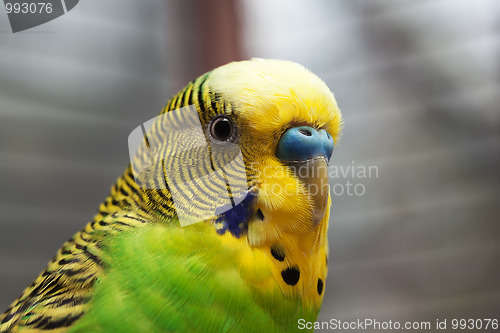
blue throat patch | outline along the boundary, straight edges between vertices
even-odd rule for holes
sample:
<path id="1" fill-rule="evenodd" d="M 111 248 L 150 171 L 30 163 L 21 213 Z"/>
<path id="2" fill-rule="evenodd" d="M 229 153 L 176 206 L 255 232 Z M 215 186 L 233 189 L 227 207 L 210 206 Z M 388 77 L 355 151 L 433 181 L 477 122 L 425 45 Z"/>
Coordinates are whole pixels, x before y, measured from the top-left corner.
<path id="1" fill-rule="evenodd" d="M 222 235 L 228 230 L 234 237 L 238 238 L 247 233 L 248 227 L 248 223 L 253 213 L 253 208 L 256 196 L 252 191 L 249 191 L 241 202 L 235 206 L 221 213 L 215 221 L 216 225 L 217 233 Z"/>

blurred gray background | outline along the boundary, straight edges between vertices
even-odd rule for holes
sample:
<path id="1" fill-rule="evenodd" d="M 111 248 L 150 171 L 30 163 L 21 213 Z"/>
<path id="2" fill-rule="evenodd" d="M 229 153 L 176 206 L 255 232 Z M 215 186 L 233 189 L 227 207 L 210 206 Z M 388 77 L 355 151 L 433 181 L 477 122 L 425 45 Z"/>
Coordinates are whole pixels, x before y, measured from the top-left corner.
<path id="1" fill-rule="evenodd" d="M 395 321 L 464 318 L 500 318 L 500 67 L 500 2 L 493 0 L 356 0 L 352 1 L 258 0 L 177 1 L 85 0 L 64 16 L 39 27 L 13 35 L 4 10 L 0 10 L 0 313 L 30 283 L 65 240 L 89 221 L 128 162 L 127 136 L 133 128 L 156 115 L 174 92 L 201 73 L 231 60 L 255 57 L 287 59 L 301 63 L 324 79 L 336 96 L 345 120 L 344 135 L 332 158 L 335 166 L 378 166 L 378 179 L 335 178 L 333 183 L 362 183 L 366 191 L 363 196 L 334 195 L 330 231 L 330 268 L 320 320 L 370 318 Z"/>

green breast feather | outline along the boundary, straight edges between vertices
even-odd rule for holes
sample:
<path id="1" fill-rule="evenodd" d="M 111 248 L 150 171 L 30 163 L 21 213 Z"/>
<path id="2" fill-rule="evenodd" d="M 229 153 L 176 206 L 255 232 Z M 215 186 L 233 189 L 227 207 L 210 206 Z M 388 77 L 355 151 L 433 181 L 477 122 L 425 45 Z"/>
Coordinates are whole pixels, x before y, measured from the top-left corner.
<path id="1" fill-rule="evenodd" d="M 96 286 L 91 309 L 77 324 L 71 332 L 153 332 L 168 331 L 191 332 L 281 332 L 297 330 L 297 320 L 288 320 L 292 318 L 314 318 L 315 313 L 304 314 L 300 300 L 286 300 L 276 284 L 275 289 L 257 290 L 252 288 L 239 273 L 237 260 L 240 256 L 235 249 L 224 245 L 211 225 L 201 223 L 183 228 L 160 225 L 153 225 L 122 234 L 105 247 L 103 256 L 109 264 L 110 273 L 103 277 Z"/>

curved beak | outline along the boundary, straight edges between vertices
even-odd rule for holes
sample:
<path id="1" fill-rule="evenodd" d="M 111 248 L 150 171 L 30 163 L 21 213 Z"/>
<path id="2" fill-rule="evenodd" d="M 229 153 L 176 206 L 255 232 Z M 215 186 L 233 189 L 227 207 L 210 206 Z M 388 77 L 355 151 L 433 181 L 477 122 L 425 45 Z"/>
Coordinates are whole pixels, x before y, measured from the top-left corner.
<path id="1" fill-rule="evenodd" d="M 326 157 L 322 156 L 321 156 L 303 161 L 298 161 L 288 162 L 287 164 L 294 172 L 296 177 L 300 179 L 304 183 L 306 191 L 310 199 L 311 204 L 312 222 L 315 227 L 323 218 L 325 214 L 328 202 L 329 191 L 328 164 Z"/>

